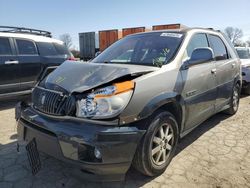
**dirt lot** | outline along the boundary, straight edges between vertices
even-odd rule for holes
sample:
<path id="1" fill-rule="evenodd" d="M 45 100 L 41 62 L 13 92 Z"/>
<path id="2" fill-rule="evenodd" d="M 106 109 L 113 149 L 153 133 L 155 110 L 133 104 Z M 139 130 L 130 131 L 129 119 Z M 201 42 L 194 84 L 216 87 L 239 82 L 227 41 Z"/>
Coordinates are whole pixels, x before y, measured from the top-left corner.
<path id="1" fill-rule="evenodd" d="M 74 177 L 69 173 L 70 167 L 48 156 L 42 155 L 42 169 L 36 176 L 32 176 L 24 150 L 22 149 L 20 153 L 16 153 L 16 132 L 13 107 L 16 101 L 12 102 L 0 102 L 0 188 L 11 187 L 25 188 L 32 187 L 100 187 L 98 186 L 107 187 L 214 187 L 218 188 L 223 187 L 250 187 L 250 97 L 241 97 L 240 109 L 237 114 L 232 117 L 221 114 L 214 116 L 200 126 L 182 140 L 177 151 L 176 155 L 167 169 L 161 176 L 154 178 L 148 178 L 141 175 L 132 170 L 129 171 L 125 182 L 100 184 L 87 182 Z"/>

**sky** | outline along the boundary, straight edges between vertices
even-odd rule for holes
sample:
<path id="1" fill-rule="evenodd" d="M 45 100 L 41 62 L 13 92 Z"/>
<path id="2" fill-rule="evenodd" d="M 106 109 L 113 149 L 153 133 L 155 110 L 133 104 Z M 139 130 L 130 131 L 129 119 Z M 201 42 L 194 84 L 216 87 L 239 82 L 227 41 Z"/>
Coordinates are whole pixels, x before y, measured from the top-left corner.
<path id="1" fill-rule="evenodd" d="M 59 38 L 59 36 L 65 33 L 69 33 L 73 40 L 74 45 L 77 49 L 79 45 L 78 37 L 78 33 L 83 32 L 111 29 L 120 29 L 128 27 L 135 27 L 144 26 L 149 28 L 153 25 L 179 23 L 192 27 L 211 27 L 222 30 L 228 26 L 238 27 L 243 30 L 244 35 L 243 40 L 250 39 L 250 0 L 188 0 L 136 0 L 89 0 L 44 0 L 40 1 L 30 0 L 0 0 L 0 25 L 28 27 L 51 31 L 54 38 Z"/>

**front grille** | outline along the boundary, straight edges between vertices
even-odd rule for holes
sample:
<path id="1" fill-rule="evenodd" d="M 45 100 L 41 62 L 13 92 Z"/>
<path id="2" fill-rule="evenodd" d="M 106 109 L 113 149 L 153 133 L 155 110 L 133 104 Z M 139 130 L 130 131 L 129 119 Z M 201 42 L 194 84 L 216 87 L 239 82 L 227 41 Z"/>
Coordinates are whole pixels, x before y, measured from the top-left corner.
<path id="1" fill-rule="evenodd" d="M 65 113 L 64 107 L 65 99 L 68 97 L 64 95 L 63 94 L 63 93 L 46 89 L 39 87 L 35 87 L 32 93 L 32 97 L 33 107 L 39 111 L 43 112 L 47 114 L 56 115 L 64 115 Z"/>

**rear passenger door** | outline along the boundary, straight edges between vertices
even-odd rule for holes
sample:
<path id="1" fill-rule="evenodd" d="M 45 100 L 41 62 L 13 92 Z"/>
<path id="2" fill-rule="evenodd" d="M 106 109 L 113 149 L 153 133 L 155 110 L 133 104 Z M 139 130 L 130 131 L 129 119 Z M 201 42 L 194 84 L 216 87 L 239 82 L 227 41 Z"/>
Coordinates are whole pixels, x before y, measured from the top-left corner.
<path id="1" fill-rule="evenodd" d="M 17 57 L 14 50 L 14 47 L 12 38 L 4 37 L 0 37 L 0 96 L 3 94 L 9 93 L 16 92 L 20 91 L 20 83 L 19 78 L 18 76 L 20 71 Z"/>
<path id="2" fill-rule="evenodd" d="M 209 42 L 212 49 L 213 49 L 215 58 L 216 74 L 216 78 L 218 90 L 216 102 L 216 109 L 218 110 L 224 106 L 229 102 L 232 93 L 233 83 L 234 85 L 235 65 L 236 67 L 235 62 L 231 59 L 226 47 L 223 41 L 219 36 L 215 35 L 208 35 Z"/>
<path id="3" fill-rule="evenodd" d="M 181 74 L 183 79 L 183 86 L 182 95 L 184 99 L 186 111 L 185 109 L 185 131 L 199 124 L 205 120 L 214 113 L 216 97 L 217 97 L 216 79 L 213 72 L 215 68 L 215 64 L 213 61 L 209 61 L 198 64 L 190 66 L 188 69 L 181 70 Z M 187 47 L 186 52 L 183 58 L 185 64 L 185 59 L 188 60 L 191 56 L 192 52 L 197 48 L 201 48 L 209 46 L 206 34 L 200 33 L 202 34 L 195 34 L 191 39 Z"/>
<path id="4" fill-rule="evenodd" d="M 41 62 L 39 54 L 38 56 L 38 51 L 36 46 L 34 42 L 32 40 L 15 38 L 15 42 L 16 46 L 18 55 L 18 58 L 20 66 L 20 86 L 22 90 L 30 90 L 35 84 L 37 79 L 41 73 Z"/>

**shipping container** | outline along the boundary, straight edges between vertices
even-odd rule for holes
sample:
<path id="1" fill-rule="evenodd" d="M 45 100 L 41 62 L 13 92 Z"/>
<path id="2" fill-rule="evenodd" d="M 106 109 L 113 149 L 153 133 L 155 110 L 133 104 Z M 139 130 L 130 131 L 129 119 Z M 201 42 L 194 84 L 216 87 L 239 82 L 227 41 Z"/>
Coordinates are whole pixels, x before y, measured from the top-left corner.
<path id="1" fill-rule="evenodd" d="M 122 37 L 120 32 L 116 29 L 112 30 L 107 30 L 99 31 L 99 48 L 101 52 L 104 50 L 119 39 L 120 38 Z"/>
<path id="2" fill-rule="evenodd" d="M 120 31 L 117 29 L 108 30 L 104 30 L 97 32 L 89 32 L 79 33 L 79 41 L 80 53 L 81 57 L 85 60 L 87 60 L 91 59 L 95 57 L 96 52 L 100 51 L 101 52 L 111 45 L 112 44 L 121 38 L 133 33 L 146 32 L 151 31 L 151 28 L 139 27 L 134 27 L 132 28 L 125 28 Z M 152 26 L 152 30 L 177 29 L 184 28 L 186 28 L 187 27 L 181 24 L 166 24 L 164 25 L 156 25 Z"/>
<path id="3" fill-rule="evenodd" d="M 187 27 L 181 24 L 166 24 L 164 25 L 156 25 L 152 26 L 152 30 L 158 30 L 173 29 L 180 29 L 185 28 Z"/>
<path id="4" fill-rule="evenodd" d="M 128 35 L 141 32 L 145 32 L 145 27 L 135 27 L 133 28 L 126 28 L 122 29 L 122 36 L 124 37 Z"/>
<path id="5" fill-rule="evenodd" d="M 79 33 L 79 40 L 80 54 L 81 58 L 85 60 L 89 60 L 95 57 L 96 49 L 96 33 L 94 32 L 85 32 L 83 33 Z"/>

